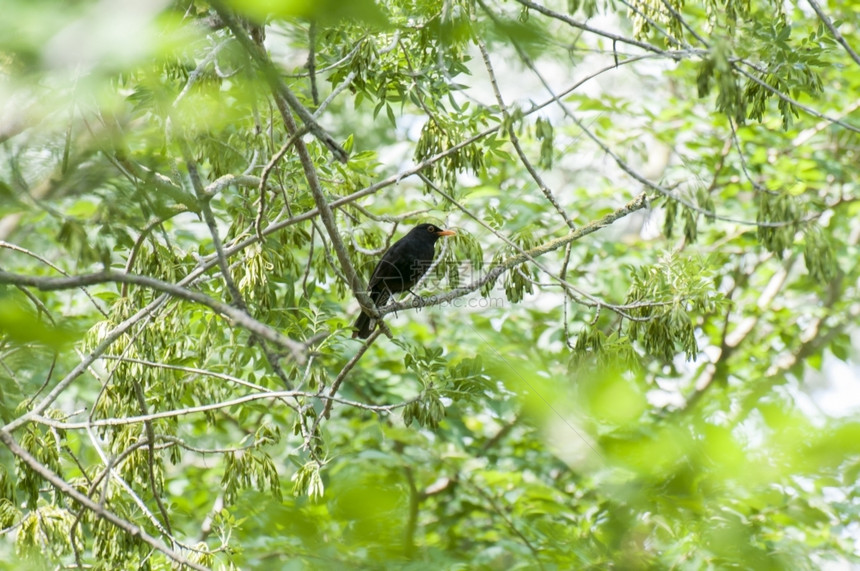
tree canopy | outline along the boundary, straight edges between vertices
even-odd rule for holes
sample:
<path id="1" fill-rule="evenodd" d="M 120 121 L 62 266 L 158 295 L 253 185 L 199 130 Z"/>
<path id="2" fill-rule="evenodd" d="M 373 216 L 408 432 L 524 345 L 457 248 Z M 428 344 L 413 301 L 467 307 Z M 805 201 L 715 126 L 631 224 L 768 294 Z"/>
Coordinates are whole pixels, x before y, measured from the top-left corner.
<path id="1" fill-rule="evenodd" d="M 849 397 L 856 393 L 859 264 L 860 2 L 710 0 L 323 0 L 191 0 L 75 2 L 7 0 L 0 44 L 0 518 L 0 568 L 396 568 L 814 569 L 860 563 L 860 421 Z M 457 231 L 436 245 L 436 260 L 423 281 L 391 305 L 375 308 L 365 291 L 371 271 L 387 247 L 421 221 Z M 363 306 L 383 323 L 367 340 L 352 339 L 352 324 Z"/>

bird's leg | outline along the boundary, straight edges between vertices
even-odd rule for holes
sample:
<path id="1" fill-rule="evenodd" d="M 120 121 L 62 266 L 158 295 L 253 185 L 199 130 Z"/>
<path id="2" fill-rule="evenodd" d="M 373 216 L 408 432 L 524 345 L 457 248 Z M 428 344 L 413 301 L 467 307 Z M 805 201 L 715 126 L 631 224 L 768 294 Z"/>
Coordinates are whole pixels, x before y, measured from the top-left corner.
<path id="1" fill-rule="evenodd" d="M 397 302 L 396 297 L 395 297 L 393 292 L 389 289 L 387 289 L 391 303 L 395 303 Z M 393 312 L 396 319 L 397 314 L 396 310 Z"/>
<path id="2" fill-rule="evenodd" d="M 415 298 L 412 302 L 412 306 L 416 309 L 417 312 L 420 312 L 421 308 L 424 306 L 425 302 L 423 297 L 417 294 L 412 290 L 407 288 L 407 291 Z M 417 303 L 416 302 L 417 300 L 421 300 Z"/>

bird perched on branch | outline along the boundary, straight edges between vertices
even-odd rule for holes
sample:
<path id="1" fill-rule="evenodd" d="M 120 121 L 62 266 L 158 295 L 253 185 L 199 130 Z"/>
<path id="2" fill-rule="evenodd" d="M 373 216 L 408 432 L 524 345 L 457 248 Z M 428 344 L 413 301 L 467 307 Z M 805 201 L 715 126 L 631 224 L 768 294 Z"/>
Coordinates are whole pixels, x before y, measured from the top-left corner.
<path id="1" fill-rule="evenodd" d="M 393 294 L 409 291 L 427 271 L 431 265 L 435 254 L 435 243 L 440 237 L 454 235 L 453 231 L 440 228 L 432 224 L 423 223 L 414 228 L 386 251 L 374 270 L 368 284 L 368 294 L 378 308 L 383 306 Z M 377 321 L 364 310 L 355 323 L 355 330 L 352 337 L 367 338 L 371 333 Z"/>

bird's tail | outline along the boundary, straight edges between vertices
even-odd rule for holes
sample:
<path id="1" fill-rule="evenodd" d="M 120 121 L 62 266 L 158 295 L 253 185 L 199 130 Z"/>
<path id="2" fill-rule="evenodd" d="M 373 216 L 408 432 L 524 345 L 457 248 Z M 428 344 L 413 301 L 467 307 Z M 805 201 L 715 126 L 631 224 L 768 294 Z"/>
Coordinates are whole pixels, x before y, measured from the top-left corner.
<path id="1" fill-rule="evenodd" d="M 367 339 L 375 327 L 377 320 L 364 311 L 363 311 L 354 324 L 354 331 L 351 338 Z M 372 292 L 370 297 L 379 308 L 388 301 L 390 295 L 388 291 L 381 291 L 377 292 Z"/>

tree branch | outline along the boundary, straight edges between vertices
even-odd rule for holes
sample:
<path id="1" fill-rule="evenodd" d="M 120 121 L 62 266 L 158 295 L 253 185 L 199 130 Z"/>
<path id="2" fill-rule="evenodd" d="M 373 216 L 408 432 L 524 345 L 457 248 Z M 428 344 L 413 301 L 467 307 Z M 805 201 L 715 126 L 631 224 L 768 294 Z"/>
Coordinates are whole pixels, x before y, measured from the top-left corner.
<path id="1" fill-rule="evenodd" d="M 347 252 L 339 232 L 332 209 L 325 196 L 319 180 L 313 160 L 304 142 L 298 137 L 295 142 L 296 150 L 320 217 L 323 223 L 348 284 L 362 307 L 376 313 L 374 309 L 375 305 L 366 292 L 366 286 L 358 275 Z M 300 131 L 291 114 L 282 105 L 278 104 L 284 123 L 291 138 Z M 276 96 L 276 104 L 279 101 Z"/>
<path id="2" fill-rule="evenodd" d="M 79 430 L 93 427 L 131 425 L 159 419 L 178 417 L 228 408 L 255 401 L 267 399 L 281 400 L 287 398 L 315 398 L 335 401 L 337 403 L 378 413 L 383 412 L 390 412 L 406 406 L 412 400 L 388 405 L 371 405 L 318 393 L 312 393 L 304 391 L 267 391 L 267 392 L 245 395 L 231 400 L 179 409 L 151 413 L 147 415 L 113 418 L 98 419 L 84 422 L 67 422 L 33 414 L 31 419 L 43 425 L 65 430 Z"/>
<path id="3" fill-rule="evenodd" d="M 509 138 L 516 152 L 524 166 L 549 202 L 561 216 L 564 222 L 572 231 L 576 226 L 570 216 L 566 213 L 540 175 L 528 159 L 519 141 L 507 107 L 498 85 L 489 55 L 483 42 L 479 40 L 478 45 L 486 67 L 497 102 L 505 118 Z"/>
<path id="4" fill-rule="evenodd" d="M 49 407 L 68 386 L 78 377 L 119 338 L 131 327 L 141 319 L 150 314 L 169 298 L 165 293 L 132 316 L 118 324 L 115 328 L 105 334 L 101 342 L 68 373 L 34 408 L 21 416 L 9 422 L 2 430 L 11 431 L 26 423 Z"/>
<path id="5" fill-rule="evenodd" d="M 0 241 L 0 248 L 4 248 L 23 253 L 37 260 L 53 269 L 64 276 L 71 276 L 67 272 L 55 264 L 43 257 L 23 247 L 1 240 Z M 107 312 L 103 309 L 93 296 L 85 288 L 81 288 L 81 290 L 90 300 L 97 311 L 105 317 L 108 316 Z"/>
<path id="6" fill-rule="evenodd" d="M 220 0 L 210 0 L 210 4 L 229 28 L 235 37 L 259 68 L 269 84 L 275 96 L 276 102 L 280 108 L 280 100 L 284 101 L 296 113 L 312 134 L 330 150 L 338 161 L 345 163 L 348 159 L 348 154 L 316 121 L 311 114 L 292 93 L 267 55 L 258 45 L 254 43 L 229 9 L 228 10 Z"/>
<path id="7" fill-rule="evenodd" d="M 675 60 L 680 59 L 681 55 L 680 51 L 666 51 L 647 43 L 601 30 L 578 21 L 568 15 L 557 12 L 528 0 L 514 0 L 518 3 L 530 9 L 567 24 L 577 29 L 610 39 L 614 42 L 635 46 L 647 51 Z M 706 52 L 699 50 L 695 50 L 688 53 L 696 53 L 700 55 L 706 54 Z"/>
<path id="8" fill-rule="evenodd" d="M 299 364 L 304 363 L 306 348 L 304 344 L 293 340 L 250 316 L 240 309 L 223 303 L 203 294 L 189 290 L 183 287 L 151 277 L 108 270 L 97 273 L 80 275 L 67 278 L 47 278 L 14 274 L 0 270 L 0 283 L 27 285 L 45 291 L 61 290 L 101 283 L 129 283 L 149 288 L 166 293 L 173 297 L 201 304 L 223 315 L 253 334 L 288 350 Z"/>
<path id="9" fill-rule="evenodd" d="M 466 286 L 456 288 L 443 295 L 433 297 L 423 300 L 420 306 L 431 306 L 449 302 L 481 288 L 486 284 L 492 283 L 505 272 L 516 266 L 555 250 L 569 243 L 580 239 L 585 236 L 610 225 L 617 220 L 635 211 L 645 208 L 647 204 L 646 195 L 642 193 L 622 207 L 598 220 L 585 225 L 563 236 L 531 249 L 512 256 L 502 261 L 490 270 L 481 278 Z M 401 302 L 387 305 L 379 311 L 382 316 L 392 312 L 417 307 L 414 299 L 408 302 Z"/>
<path id="10" fill-rule="evenodd" d="M 363 343 L 361 347 L 351 359 L 345 364 L 332 384 L 328 394 L 328 399 L 325 404 L 322 414 L 318 417 L 314 427 L 314 433 L 321 417 L 329 418 L 330 413 L 334 399 L 343 381 L 347 375 L 353 368 L 373 343 L 382 333 L 382 329 L 376 329 L 367 340 Z"/>
<path id="11" fill-rule="evenodd" d="M 856 63 L 860 66 L 860 56 L 850 45 L 844 37 L 834 25 L 830 19 L 822 9 L 816 0 L 806 0 L 813 9 L 819 18 L 821 20 L 831 33 L 836 41 L 842 46 L 854 61 Z"/>
<path id="12" fill-rule="evenodd" d="M 168 513 L 161 499 L 161 495 L 158 489 L 155 474 L 155 465 L 156 461 L 155 448 L 155 443 L 156 439 L 154 429 L 151 421 L 144 421 L 144 427 L 148 443 L 147 465 L 147 469 L 151 491 L 154 499 L 161 513 L 164 527 L 168 535 L 172 537 L 173 533 Z M 132 384 L 140 409 L 141 414 L 145 416 L 149 414 L 145 396 L 140 382 L 134 380 Z"/>
<path id="13" fill-rule="evenodd" d="M 739 66 L 739 63 L 746 65 L 760 73 L 764 74 L 768 73 L 753 63 L 746 60 L 739 60 L 731 62 L 732 68 L 755 83 L 762 87 L 784 101 L 814 117 L 825 120 L 831 123 L 842 127 L 853 132 L 860 133 L 860 126 L 856 126 L 841 120 L 829 116 L 801 103 L 795 99 L 777 89 Z"/>
<path id="14" fill-rule="evenodd" d="M 201 571 L 208 571 L 208 568 L 190 560 L 172 549 L 159 540 L 149 535 L 145 530 L 118 516 L 92 500 L 74 487 L 39 461 L 27 451 L 19 446 L 10 433 L 4 429 L 0 429 L 0 439 L 15 456 L 61 493 L 69 497 L 91 511 L 97 516 L 109 522 L 124 532 L 139 539 L 177 563 Z"/>

